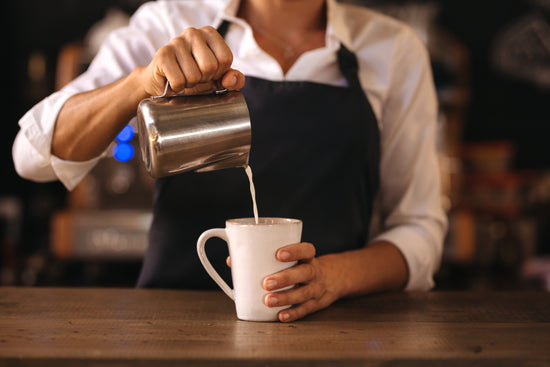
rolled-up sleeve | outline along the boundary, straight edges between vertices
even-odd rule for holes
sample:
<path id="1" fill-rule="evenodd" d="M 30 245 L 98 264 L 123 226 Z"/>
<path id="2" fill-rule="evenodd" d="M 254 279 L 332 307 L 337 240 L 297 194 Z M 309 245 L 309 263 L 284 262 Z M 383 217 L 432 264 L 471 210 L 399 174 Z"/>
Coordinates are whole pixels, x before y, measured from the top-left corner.
<path id="1" fill-rule="evenodd" d="M 99 157 L 83 162 L 73 162 L 65 161 L 51 154 L 51 142 L 57 116 L 62 106 L 73 93 L 57 92 L 45 99 L 24 115 L 19 122 L 20 130 L 14 142 L 12 149 L 12 154 L 16 171 L 21 177 L 38 182 L 43 182 L 59 180 L 64 184 L 67 189 L 72 190 L 85 175 L 90 171 L 100 158 Z"/>
<path id="2" fill-rule="evenodd" d="M 438 165 L 436 141 L 438 106 L 427 50 L 416 36 L 407 33 L 396 49 L 398 53 L 393 59 L 391 80 L 382 112 L 381 127 L 381 161 L 379 201 L 381 210 L 382 230 L 372 241 L 385 240 L 394 244 L 401 252 L 407 263 L 409 274 L 406 290 L 428 290 L 434 286 L 433 276 L 439 267 L 443 249 L 443 242 L 447 227 L 447 218 L 441 203 L 440 171 Z"/>
<path id="3" fill-rule="evenodd" d="M 12 153 L 15 168 L 20 177 L 39 182 L 44 182 L 58 180 L 62 182 L 68 190 L 72 190 L 109 150 L 109 148 L 99 156 L 88 161 L 80 162 L 63 160 L 51 154 L 52 139 L 58 114 L 68 99 L 78 93 L 88 91 L 105 85 L 115 81 L 129 74 L 135 67 L 147 64 L 152 58 L 157 48 L 167 42 L 170 36 L 163 27 L 170 14 L 164 7 L 155 6 L 152 2 L 141 7 L 132 18 L 129 26 L 121 28 L 111 33 L 102 46 L 87 71 L 59 91 L 54 93 L 37 104 L 19 120 L 20 130 L 14 141 Z M 154 32 L 149 31 L 151 27 L 157 27 Z"/>

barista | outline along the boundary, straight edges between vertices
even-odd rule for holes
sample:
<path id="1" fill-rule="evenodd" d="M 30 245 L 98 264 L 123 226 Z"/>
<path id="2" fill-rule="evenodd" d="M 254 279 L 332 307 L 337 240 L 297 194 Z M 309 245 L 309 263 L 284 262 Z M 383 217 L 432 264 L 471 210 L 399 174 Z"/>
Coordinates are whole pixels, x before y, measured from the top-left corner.
<path id="1" fill-rule="evenodd" d="M 252 125 L 250 164 L 253 168 L 260 212 L 265 215 L 300 218 L 304 221 L 303 242 L 279 249 L 277 256 L 280 261 L 299 261 L 296 266 L 266 278 L 263 286 L 270 291 L 294 285 L 298 287 L 268 295 L 265 301 L 268 306 L 295 305 L 279 314 L 280 321 L 292 321 L 330 305 L 339 298 L 393 289 L 426 290 L 433 286 L 433 277 L 440 260 L 446 221 L 441 207 L 435 147 L 437 105 L 427 52 L 412 30 L 401 23 L 370 10 L 329 0 L 221 0 L 205 2 L 161 1 L 144 4 L 133 17 L 130 25 L 111 34 L 87 72 L 63 89 L 41 102 L 23 117 L 13 149 L 15 165 L 21 176 L 40 181 L 60 179 L 69 190 L 95 165 L 120 130 L 135 114 L 138 102 L 151 95 L 161 95 L 168 79 L 172 93 L 194 93 L 217 87 L 242 90 L 250 110 Z M 142 287 L 184 288 L 215 287 L 195 255 L 195 241 L 204 229 L 222 225 L 227 218 L 250 216 L 250 198 L 245 174 L 232 169 L 208 173 L 179 175 L 157 180 L 154 201 L 154 218 L 150 234 L 150 243 L 138 283 Z M 369 233 L 375 200 L 380 203 L 381 231 Z M 220 249 L 215 255 L 221 263 L 227 256 Z"/>

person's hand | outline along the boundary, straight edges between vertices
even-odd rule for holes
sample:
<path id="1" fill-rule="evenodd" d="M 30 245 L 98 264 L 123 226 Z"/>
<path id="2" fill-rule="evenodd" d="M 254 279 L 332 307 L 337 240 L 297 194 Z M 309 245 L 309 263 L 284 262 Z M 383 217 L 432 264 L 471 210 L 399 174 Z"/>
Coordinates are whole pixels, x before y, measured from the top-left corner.
<path id="1" fill-rule="evenodd" d="M 338 277 L 334 273 L 335 265 L 331 260 L 334 256 L 315 257 L 315 247 L 310 243 L 306 242 L 283 247 L 278 250 L 276 255 L 278 260 L 284 262 L 298 261 L 297 265 L 265 278 L 262 286 L 269 291 L 274 291 L 265 297 L 265 304 L 270 307 L 293 305 L 293 307 L 279 312 L 279 321 L 286 322 L 297 320 L 309 314 L 327 307 L 339 298 L 338 285 Z M 291 289 L 277 292 L 277 290 L 289 286 L 295 286 Z"/>
<path id="2" fill-rule="evenodd" d="M 286 246 L 279 249 L 276 254 L 278 260 L 284 262 L 299 262 L 294 266 L 268 276 L 263 281 L 263 288 L 272 293 L 267 294 L 264 301 L 268 307 L 293 306 L 279 312 L 279 321 L 287 322 L 296 320 L 327 307 L 340 298 L 363 295 L 377 292 L 402 289 L 407 284 L 409 275 L 406 261 L 400 250 L 393 244 L 384 240 L 371 243 L 367 246 L 358 249 L 315 257 L 315 247 L 311 244 L 305 242 Z M 277 291 L 287 287 L 293 287 L 283 291 Z M 229 256 L 227 262 L 230 267 Z"/>
<path id="3" fill-rule="evenodd" d="M 242 73 L 231 68 L 233 57 L 232 53 L 222 37 L 215 28 L 208 26 L 199 29 L 193 28 L 185 29 L 180 35 L 158 50 L 150 64 L 142 68 L 142 85 L 147 95 L 163 95 L 167 80 L 170 86 L 167 95 L 178 93 L 192 94 L 223 87 L 232 90 L 241 89 L 244 85 L 245 78 Z"/>

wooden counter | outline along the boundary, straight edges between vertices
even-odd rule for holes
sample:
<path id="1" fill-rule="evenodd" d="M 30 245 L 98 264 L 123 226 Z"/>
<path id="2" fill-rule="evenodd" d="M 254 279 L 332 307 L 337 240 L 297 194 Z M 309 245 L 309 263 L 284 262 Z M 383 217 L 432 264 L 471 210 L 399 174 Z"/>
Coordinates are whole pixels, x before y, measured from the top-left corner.
<path id="1" fill-rule="evenodd" d="M 550 293 L 527 292 L 523 293 L 389 293 L 340 301 L 325 310 L 290 324 L 248 322 L 237 320 L 232 302 L 221 292 L 114 289 L 52 288 L 4 288 L 0 289 L 0 366 L 170 366 L 174 365 L 239 366 L 275 366 L 279 365 L 326 366 L 550 366 Z"/>

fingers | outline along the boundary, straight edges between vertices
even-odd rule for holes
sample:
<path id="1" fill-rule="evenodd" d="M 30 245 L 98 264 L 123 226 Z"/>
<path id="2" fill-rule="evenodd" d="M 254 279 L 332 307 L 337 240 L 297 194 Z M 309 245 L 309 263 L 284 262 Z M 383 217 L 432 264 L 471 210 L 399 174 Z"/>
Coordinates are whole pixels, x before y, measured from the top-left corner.
<path id="1" fill-rule="evenodd" d="M 304 242 L 290 245 L 280 248 L 277 252 L 277 259 L 280 261 L 287 262 L 298 261 L 307 262 L 314 258 L 316 253 L 315 247 L 311 243 Z"/>
<path id="2" fill-rule="evenodd" d="M 307 283 L 316 278 L 316 276 L 314 267 L 311 264 L 306 263 L 300 264 L 275 274 L 269 276 L 264 279 L 263 284 L 265 290 L 272 291 L 294 285 L 299 284 Z"/>
<path id="3" fill-rule="evenodd" d="M 318 283 L 311 283 L 288 290 L 279 292 L 269 293 L 265 298 L 265 304 L 270 307 L 284 306 L 301 304 L 313 299 L 320 299 L 324 293 L 324 287 Z"/>
<path id="4" fill-rule="evenodd" d="M 292 305 L 293 306 L 279 312 L 279 320 L 283 322 L 288 322 L 297 320 L 309 314 L 327 307 L 334 302 L 336 298 L 321 285 L 314 283 L 283 292 L 272 293 L 266 296 L 265 303 L 268 307 L 275 307 Z"/>
<path id="5" fill-rule="evenodd" d="M 318 278 L 316 261 L 307 257 L 316 251 L 307 244 L 301 244 L 297 246 L 291 245 L 291 248 L 284 248 L 291 254 L 301 258 L 303 255 L 308 261 L 267 277 L 264 280 L 263 287 L 269 291 L 275 291 L 282 288 L 296 286 L 288 290 L 271 293 L 266 296 L 264 302 L 269 307 L 296 305 L 291 309 L 280 312 L 279 317 L 281 321 L 291 321 L 302 317 L 307 314 L 327 306 L 321 306 L 328 302 L 322 300 L 327 290 L 323 283 L 318 281 Z"/>
<path id="6" fill-rule="evenodd" d="M 325 308 L 334 302 L 337 298 L 334 293 L 328 290 L 324 285 L 317 282 L 313 282 L 292 289 L 268 294 L 265 298 L 265 304 L 269 307 L 293 306 L 284 310 L 280 311 L 278 316 L 280 321 L 285 322 L 295 321 L 309 314 Z"/>
<path id="7" fill-rule="evenodd" d="M 301 304 L 313 299 L 318 299 L 322 297 L 326 290 L 325 285 L 317 281 L 316 269 L 314 265 L 308 263 L 304 263 L 265 278 L 263 286 L 267 291 L 275 291 L 282 288 L 295 286 L 293 288 L 283 291 L 276 292 L 266 295 L 265 300 L 265 304 L 270 307 Z"/>
<path id="8" fill-rule="evenodd" d="M 271 291 L 299 284 L 307 283 L 315 279 L 316 275 L 315 267 L 311 263 L 315 256 L 316 251 L 314 246 L 311 243 L 303 242 L 302 243 L 294 244 L 283 247 L 278 250 L 276 255 L 278 260 L 284 262 L 288 262 L 299 261 L 299 264 L 264 278 L 263 285 L 264 289 Z"/>
<path id="9" fill-rule="evenodd" d="M 239 71 L 234 69 L 230 69 L 224 75 L 221 80 L 220 86 L 229 90 L 233 90 L 242 89 L 245 84 L 245 76 Z"/>
<path id="10" fill-rule="evenodd" d="M 298 261 L 297 265 L 276 273 L 265 278 L 263 284 L 264 289 L 271 292 L 265 296 L 264 302 L 269 307 L 293 306 L 289 308 L 279 312 L 279 321 L 286 322 L 297 320 L 311 313 L 327 307 L 338 298 L 337 288 L 331 282 L 332 277 L 327 277 L 326 271 L 331 268 L 327 257 L 316 258 L 315 247 L 310 243 L 302 243 L 290 245 L 278 249 L 277 260 L 285 262 Z"/>
<path id="11" fill-rule="evenodd" d="M 170 83 L 172 90 L 180 92 L 187 88 L 191 88 L 199 83 L 203 83 L 214 80 L 214 76 L 221 77 L 230 67 L 232 60 L 232 54 L 223 40 L 212 27 L 204 27 L 200 29 L 190 28 L 183 31 L 180 36 L 175 38 L 166 47 L 166 51 L 165 59 L 167 63 L 166 68 L 166 77 Z M 218 39 L 213 35 L 217 33 Z M 170 57 L 173 53 L 174 57 Z"/>
<path id="12" fill-rule="evenodd" d="M 297 306 L 289 308 L 280 312 L 278 316 L 281 322 L 290 322 L 295 321 L 304 317 L 307 315 L 325 308 L 329 306 L 332 303 L 329 301 L 325 302 L 325 299 L 317 300 L 313 299 Z"/>
<path id="13" fill-rule="evenodd" d="M 212 27 L 207 26 L 201 29 L 204 32 L 205 40 L 215 59 L 206 60 L 196 60 L 201 66 L 204 61 L 204 67 L 200 67 L 203 72 L 203 77 L 207 78 L 201 81 L 214 80 L 218 80 L 222 78 L 225 73 L 229 70 L 233 61 L 233 55 L 222 36 Z M 206 56 L 210 57 L 210 53 L 207 52 Z M 209 72 L 204 76 L 205 71 Z M 210 60 L 210 64 L 205 62 Z"/>
<path id="14" fill-rule="evenodd" d="M 221 86 L 230 90 L 239 89 L 244 86 L 244 74 L 230 68 L 234 57 L 222 36 L 213 28 L 208 26 L 198 29 L 189 27 L 167 45 L 159 49 L 150 65 L 153 70 L 153 76 L 151 81 L 153 85 L 150 89 L 156 90 L 156 96 L 164 87 L 165 79 L 169 81 L 171 92 L 176 93 L 187 93 L 215 88 Z"/>
<path id="15" fill-rule="evenodd" d="M 169 82 L 172 89 L 177 92 L 181 91 L 187 87 L 191 87 L 197 84 L 201 79 L 201 72 L 193 56 L 188 39 L 179 37 L 172 40 L 169 45 L 165 46 L 167 55 L 165 59 L 167 63 L 165 67 L 166 73 L 166 78 Z"/>

